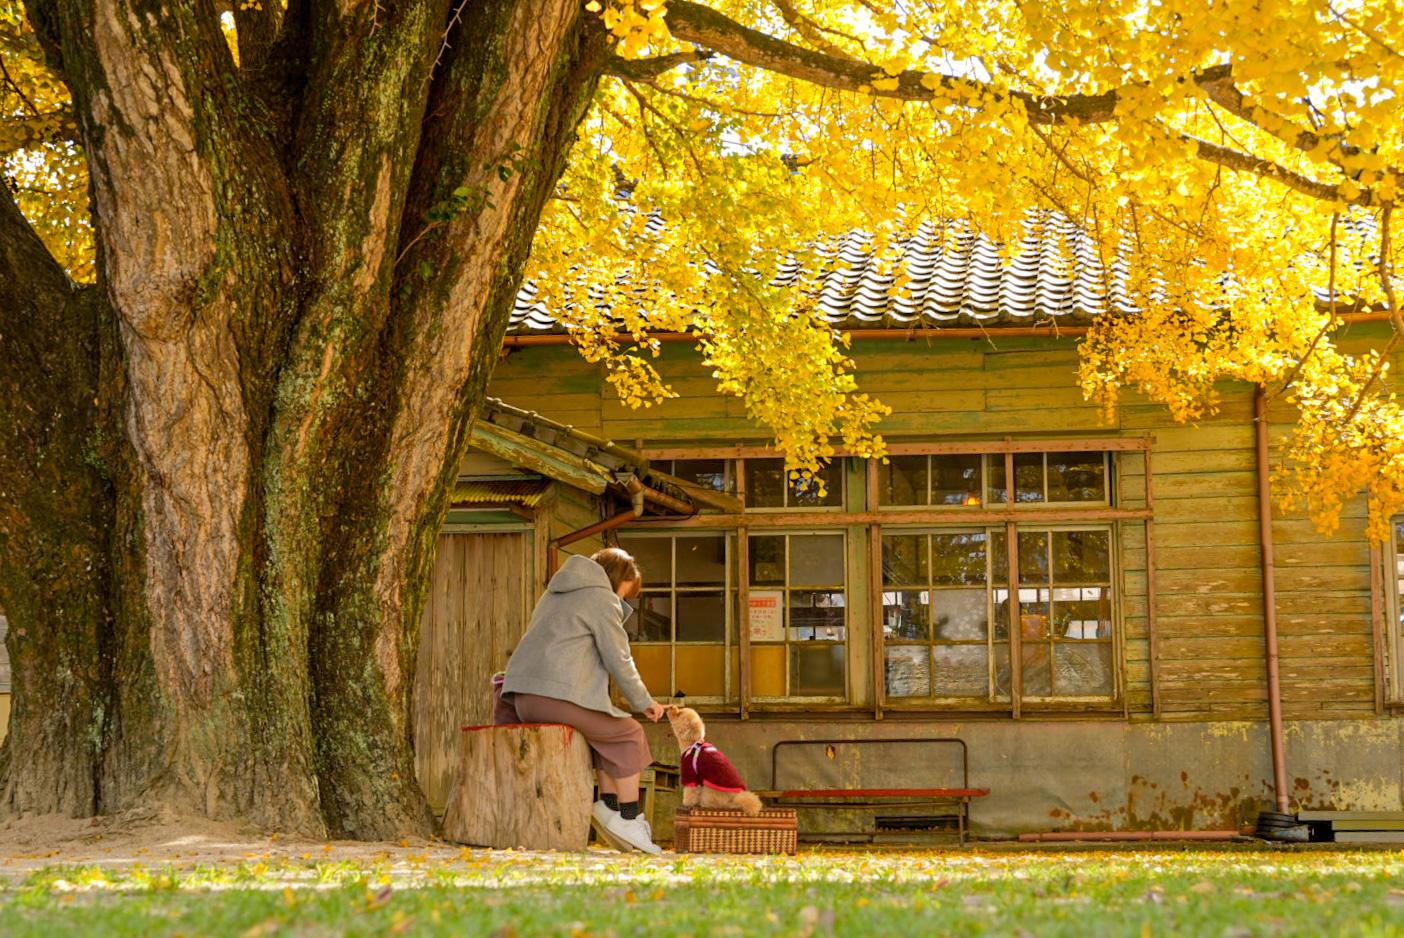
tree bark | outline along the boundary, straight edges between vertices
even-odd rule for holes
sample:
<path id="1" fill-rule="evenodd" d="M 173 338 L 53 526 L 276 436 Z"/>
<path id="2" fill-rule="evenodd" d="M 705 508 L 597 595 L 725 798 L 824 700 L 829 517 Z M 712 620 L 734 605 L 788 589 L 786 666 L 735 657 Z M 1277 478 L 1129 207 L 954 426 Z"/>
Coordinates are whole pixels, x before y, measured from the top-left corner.
<path id="1" fill-rule="evenodd" d="M 206 4 L 29 0 L 32 23 L 72 92 L 89 164 L 99 248 L 99 286 L 81 289 L 69 282 L 7 199 L 0 210 L 0 355 L 37 364 L 0 375 L 0 606 L 9 614 L 15 675 L 14 715 L 0 766 L 1 809 L 86 814 L 152 806 L 301 833 L 384 839 L 429 832 L 432 820 L 415 780 L 410 720 L 418 621 L 446 496 L 506 323 L 534 229 L 608 55 L 605 33 L 576 0 L 480 4 L 293 1 L 282 18 L 244 18 L 245 73 L 234 61 Z"/>
<path id="2" fill-rule="evenodd" d="M 584 850 L 588 842 L 593 784 L 589 749 L 582 735 L 572 727 L 559 725 L 485 726 L 464 730 L 457 773 L 447 801 L 444 820 L 444 839 L 459 843 L 501 849 Z"/>
<path id="3" fill-rule="evenodd" d="M 6 641 L 12 668 L 10 731 L 0 751 L 0 808 L 15 813 L 92 814 L 98 800 L 98 763 L 107 703 L 101 651 L 111 621 L 107 598 L 107 535 L 96 519 L 112 516 L 113 496 L 103 465 L 111 456 L 97 402 L 103 344 L 100 338 L 100 299 L 96 290 L 71 283 L 24 220 L 7 190 L 0 186 L 0 534 L 0 605 L 11 624 Z"/>

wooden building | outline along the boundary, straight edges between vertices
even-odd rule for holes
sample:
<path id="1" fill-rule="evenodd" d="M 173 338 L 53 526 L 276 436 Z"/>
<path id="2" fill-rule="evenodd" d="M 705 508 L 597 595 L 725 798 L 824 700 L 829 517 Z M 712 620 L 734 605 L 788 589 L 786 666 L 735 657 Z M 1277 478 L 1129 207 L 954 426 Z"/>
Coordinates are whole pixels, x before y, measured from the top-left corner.
<path id="1" fill-rule="evenodd" d="M 756 786 L 941 786 L 956 770 L 943 750 L 881 740 L 959 738 L 968 746 L 970 781 L 993 792 L 971 810 L 977 836 L 1069 829 L 1233 829 L 1274 805 L 1276 781 L 1292 807 L 1400 810 L 1404 771 L 1404 676 L 1400 670 L 1404 519 L 1391 546 L 1372 548 L 1365 538 L 1363 498 L 1348 505 L 1339 534 L 1322 536 L 1304 516 L 1262 511 L 1254 407 L 1265 406 L 1270 453 L 1294 415 L 1247 385 L 1223 387 L 1221 412 L 1194 425 L 1174 424 L 1164 407 L 1129 398 L 1109 424 L 1076 387 L 1078 333 L 1116 303 L 1073 278 L 1047 245 L 1027 243 L 1011 266 L 1001 265 L 989 245 L 972 238 L 952 254 L 917 244 L 915 299 L 894 304 L 858 262 L 824 280 L 819 308 L 837 328 L 852 330 L 860 386 L 894 408 L 881 428 L 893 457 L 885 464 L 841 456 L 827 469 L 825 492 L 792 481 L 739 400 L 721 395 L 692 345 L 666 342 L 660 369 L 680 396 L 643 411 L 623 406 L 546 311 L 524 294 L 488 393 L 501 400 L 482 422 L 441 542 L 421 653 L 419 754 L 430 801 L 441 802 L 454 724 L 487 720 L 487 676 L 503 664 L 546 580 L 553 540 L 611 518 L 611 525 L 560 549 L 589 553 L 608 541 L 632 551 L 644 566 L 645 592 L 628 626 L 644 680 L 659 699 L 679 693 L 708 714 L 711 735 Z M 650 473 L 686 505 L 647 504 L 636 518 L 617 480 L 587 485 L 545 458 L 563 445 L 588 467 L 603 440 L 615 441 L 612 469 Z M 1269 604 L 1278 636 L 1284 773 L 1273 768 L 1265 642 Z M 771 775 L 774 743 L 794 739 L 871 740 L 878 745 L 801 748 Z M 1342 341 L 1363 346 L 1384 341 L 1387 326 L 1357 320 Z M 844 822 L 870 831 L 894 823 L 877 810 Z M 653 727 L 656 755 L 676 756 L 666 729 Z M 506 430 L 520 453 L 495 440 Z"/>

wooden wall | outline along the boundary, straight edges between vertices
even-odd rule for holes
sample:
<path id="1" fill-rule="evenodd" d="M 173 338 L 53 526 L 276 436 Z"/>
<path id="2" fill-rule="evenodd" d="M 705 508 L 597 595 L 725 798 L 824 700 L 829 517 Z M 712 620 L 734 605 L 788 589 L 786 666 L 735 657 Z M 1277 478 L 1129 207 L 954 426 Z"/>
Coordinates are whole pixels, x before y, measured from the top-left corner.
<path id="1" fill-rule="evenodd" d="M 429 802 L 436 812 L 442 812 L 457 762 L 461 727 L 492 722 L 490 675 L 502 669 L 525 628 L 535 599 L 534 538 L 530 532 L 495 534 L 443 534 L 439 539 L 429 594 L 422 621 L 415 693 L 416 770 Z"/>
<path id="2" fill-rule="evenodd" d="M 986 340 L 857 341 L 854 352 L 861 387 L 894 408 L 881 429 L 890 440 L 975 439 L 986 436 L 1153 436 L 1152 463 L 1155 514 L 1154 573 L 1147 571 L 1145 525 L 1123 522 L 1121 533 L 1125 686 L 1132 719 L 1151 719 L 1157 695 L 1163 719 L 1258 719 L 1267 713 L 1252 392 L 1247 384 L 1223 387 L 1220 412 L 1193 425 L 1175 424 L 1164 408 L 1130 396 L 1109 422 L 1077 389 L 1075 339 L 1002 338 L 994 330 Z M 1273 512 L 1284 706 L 1289 719 L 1369 717 L 1377 710 L 1368 546 L 1364 539 L 1363 499 L 1349 504 L 1340 532 L 1323 537 L 1304 516 Z M 636 411 L 619 403 L 599 372 L 568 347 L 517 348 L 498 366 L 489 392 L 511 403 L 630 446 L 766 443 L 766 433 L 747 419 L 740 401 L 717 394 L 708 369 L 689 346 L 665 344 L 659 367 L 680 397 Z M 1146 501 L 1146 460 L 1140 453 L 1119 456 L 1122 507 L 1142 507 Z M 1270 412 L 1274 445 L 1294 416 L 1278 404 Z M 1352 341 L 1362 345 L 1380 341 L 1380 327 L 1355 326 Z M 1147 582 L 1155 576 L 1155 641 L 1151 638 Z"/>

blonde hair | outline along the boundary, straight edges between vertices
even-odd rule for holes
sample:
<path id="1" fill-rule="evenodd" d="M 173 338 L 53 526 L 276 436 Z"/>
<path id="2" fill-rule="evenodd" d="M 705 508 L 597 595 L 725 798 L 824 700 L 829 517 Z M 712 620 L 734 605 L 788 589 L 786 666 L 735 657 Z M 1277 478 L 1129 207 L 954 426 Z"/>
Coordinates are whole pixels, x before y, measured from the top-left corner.
<path id="1" fill-rule="evenodd" d="M 627 552 L 619 548 L 610 547 L 601 550 L 592 555 L 591 559 L 602 567 L 609 578 L 612 590 L 617 592 L 622 584 L 641 581 L 641 571 L 635 559 Z"/>

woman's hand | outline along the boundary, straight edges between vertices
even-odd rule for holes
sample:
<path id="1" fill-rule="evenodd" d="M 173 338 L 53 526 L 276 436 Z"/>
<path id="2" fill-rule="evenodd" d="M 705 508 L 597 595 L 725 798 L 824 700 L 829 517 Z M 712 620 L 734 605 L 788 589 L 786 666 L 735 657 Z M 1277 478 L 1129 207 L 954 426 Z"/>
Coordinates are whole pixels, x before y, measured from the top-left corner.
<path id="1" fill-rule="evenodd" d="M 648 708 L 643 711 L 643 715 L 650 720 L 656 723 L 663 717 L 666 711 L 664 707 L 656 702 L 653 702 Z"/>

